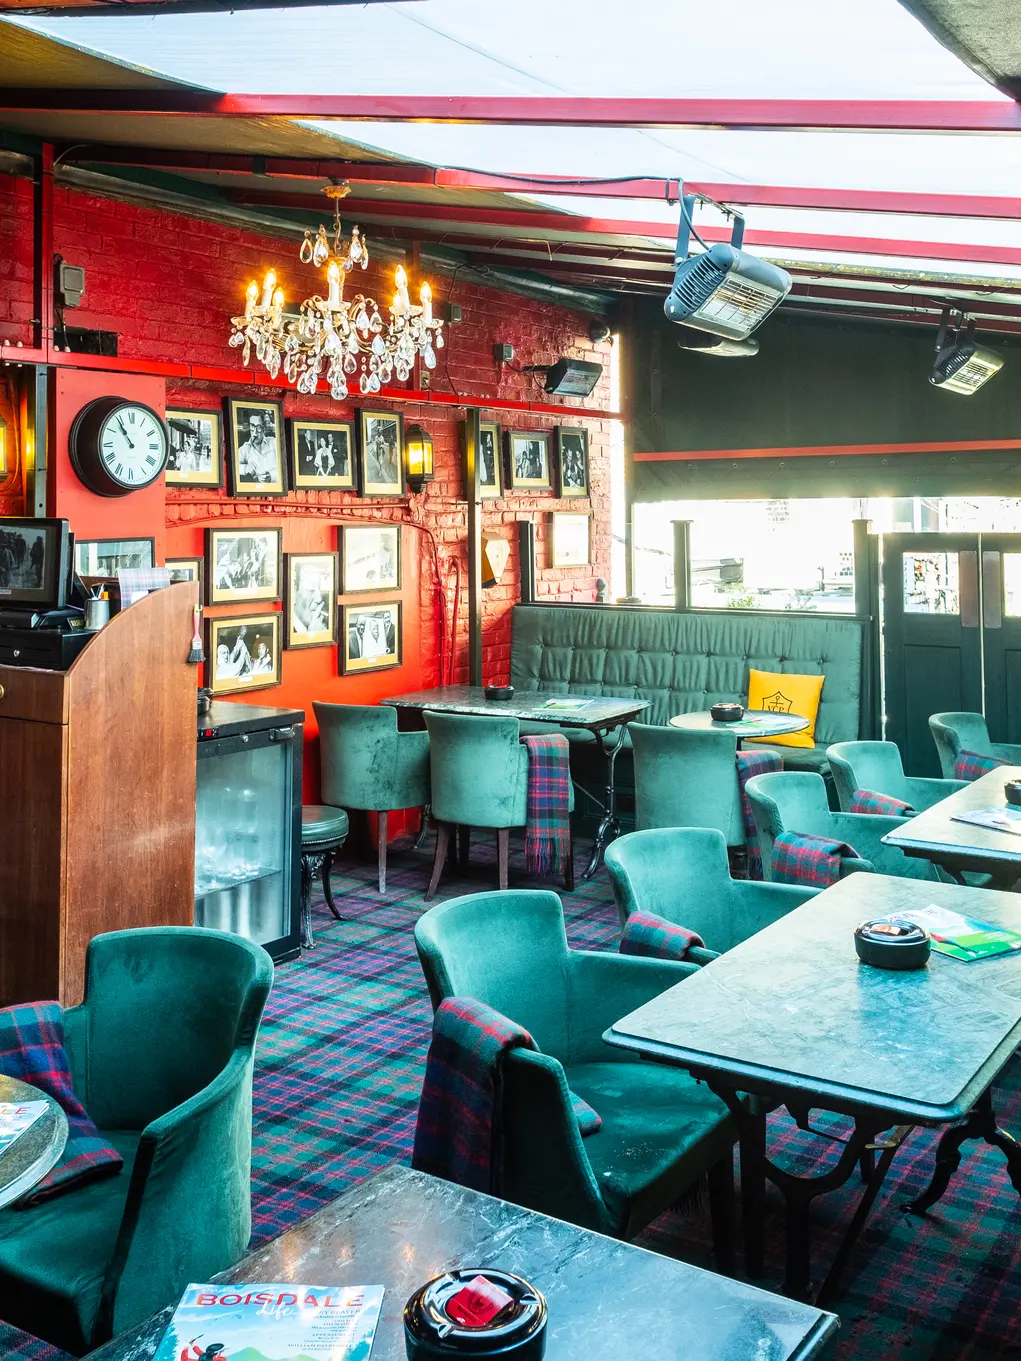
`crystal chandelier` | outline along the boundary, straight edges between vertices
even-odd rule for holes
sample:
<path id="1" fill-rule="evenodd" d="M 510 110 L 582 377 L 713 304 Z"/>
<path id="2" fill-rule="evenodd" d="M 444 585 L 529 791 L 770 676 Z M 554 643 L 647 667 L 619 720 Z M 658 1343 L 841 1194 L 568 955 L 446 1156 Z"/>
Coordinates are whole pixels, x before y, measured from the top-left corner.
<path id="1" fill-rule="evenodd" d="M 419 304 L 411 304 L 406 271 L 399 265 L 395 273 L 396 290 L 386 318 L 375 300 L 360 293 L 345 301 L 344 280 L 356 267 L 368 267 L 368 245 L 355 225 L 343 249 L 339 202 L 349 190 L 339 184 L 323 191 L 334 201 L 335 220 L 332 244 L 322 224 L 315 237 L 307 230 L 298 255 L 302 263 L 326 269 L 327 296 L 314 295 L 303 302 L 297 316 L 284 314 L 284 296 L 273 268 L 266 273 L 261 292 L 256 282 L 249 283 L 244 315 L 231 318 L 233 329 L 229 345 L 243 348 L 243 364 L 249 365 L 252 350 L 274 379 L 280 372 L 302 393 L 313 394 L 324 372 L 333 399 L 344 400 L 355 378 L 363 396 L 377 392 L 395 376 L 401 383 L 408 379 L 418 355 L 429 370 L 436 367 L 436 350 L 443 348 L 442 321 L 433 317 L 431 287 L 423 281 Z"/>

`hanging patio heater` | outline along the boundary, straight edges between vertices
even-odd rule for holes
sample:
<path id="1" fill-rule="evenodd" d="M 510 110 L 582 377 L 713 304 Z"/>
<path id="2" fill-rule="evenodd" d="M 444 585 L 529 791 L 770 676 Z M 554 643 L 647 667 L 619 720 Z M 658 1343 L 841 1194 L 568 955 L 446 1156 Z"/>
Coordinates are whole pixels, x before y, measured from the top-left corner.
<path id="1" fill-rule="evenodd" d="M 964 313 L 959 313 L 955 329 L 949 334 L 950 320 L 953 310 L 949 305 L 943 309 L 937 335 L 935 359 L 929 381 L 934 385 L 963 395 L 972 395 L 1002 368 L 1003 358 L 992 350 L 978 344 L 975 338 L 974 318 L 965 325 Z"/>
<path id="2" fill-rule="evenodd" d="M 719 204 L 713 204 L 733 218 L 731 244 L 716 243 L 695 257 L 689 254 L 695 204 L 699 201 L 714 202 L 701 196 L 683 195 L 675 258 L 675 278 L 663 309 L 668 319 L 733 341 L 744 340 L 776 309 L 791 289 L 792 279 L 786 271 L 742 250 L 744 218 Z"/>

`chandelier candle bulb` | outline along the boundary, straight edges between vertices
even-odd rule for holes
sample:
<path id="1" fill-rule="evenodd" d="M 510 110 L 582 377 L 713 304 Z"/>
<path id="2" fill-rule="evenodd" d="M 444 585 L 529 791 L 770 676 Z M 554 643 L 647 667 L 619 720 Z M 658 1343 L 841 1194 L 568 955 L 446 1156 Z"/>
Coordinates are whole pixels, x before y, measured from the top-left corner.
<path id="1" fill-rule="evenodd" d="M 336 261 L 332 259 L 327 272 L 329 288 L 328 305 L 331 309 L 340 310 L 341 304 L 342 273 Z"/>
<path id="2" fill-rule="evenodd" d="M 257 283 L 253 280 L 249 285 L 246 294 L 245 321 L 250 320 L 254 309 L 258 300 L 259 292 Z"/>
<path id="3" fill-rule="evenodd" d="M 264 280 L 261 307 L 267 310 L 271 305 L 274 291 L 276 284 L 276 270 L 270 269 L 267 273 Z"/>
<path id="4" fill-rule="evenodd" d="M 427 282 L 423 282 L 420 292 L 420 296 L 423 309 L 423 319 L 427 325 L 432 321 L 432 295 L 430 286 Z"/>

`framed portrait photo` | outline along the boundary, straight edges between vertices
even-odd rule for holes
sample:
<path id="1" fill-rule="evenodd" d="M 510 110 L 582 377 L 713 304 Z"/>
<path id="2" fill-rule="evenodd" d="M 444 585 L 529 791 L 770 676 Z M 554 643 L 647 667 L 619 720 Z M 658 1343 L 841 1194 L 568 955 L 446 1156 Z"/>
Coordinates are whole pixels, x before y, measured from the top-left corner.
<path id="1" fill-rule="evenodd" d="M 287 490 L 284 461 L 284 429 L 282 403 L 230 398 L 226 398 L 225 405 L 229 453 L 230 491 L 234 497 L 246 496 L 261 497 L 285 494 Z"/>
<path id="2" fill-rule="evenodd" d="M 229 529 L 206 529 L 206 596 L 208 605 L 275 601 L 281 597 L 281 567 L 282 533 L 280 529 L 233 528 Z"/>
<path id="3" fill-rule="evenodd" d="M 319 647 L 336 644 L 337 636 L 338 560 L 335 553 L 286 554 L 285 561 L 285 627 L 284 646 L 288 649 Z"/>
<path id="4" fill-rule="evenodd" d="M 291 486 L 295 489 L 352 489 L 356 486 L 353 448 L 353 428 L 350 422 L 314 421 L 293 418 L 288 421 L 291 462 Z"/>
<path id="5" fill-rule="evenodd" d="M 549 567 L 572 567 L 588 565 L 590 561 L 590 515 L 568 512 L 553 512 L 550 517 L 549 552 Z"/>
<path id="6" fill-rule="evenodd" d="M 201 597 L 203 578 L 203 561 L 199 558 L 166 558 L 165 565 L 169 574 L 171 584 L 192 581 L 199 583 Z"/>
<path id="7" fill-rule="evenodd" d="M 118 540 L 74 540 L 74 569 L 80 576 L 105 577 L 114 577 L 119 569 L 152 568 L 155 564 L 154 538 Z"/>
<path id="8" fill-rule="evenodd" d="M 401 601 L 395 601 L 349 604 L 342 606 L 341 635 L 339 647 L 339 658 L 341 675 L 392 668 L 400 665 L 402 656 L 401 615 Z"/>
<path id="9" fill-rule="evenodd" d="M 342 587 L 344 594 L 399 589 L 401 576 L 401 530 L 399 525 L 344 525 L 340 530 L 342 573 Z"/>
<path id="10" fill-rule="evenodd" d="M 169 409 L 165 412 L 169 439 L 169 452 L 165 475 L 167 485 L 219 488 L 223 485 L 223 447 L 221 414 L 216 411 L 200 411 Z"/>
<path id="11" fill-rule="evenodd" d="M 480 495 L 484 499 L 494 499 L 503 495 L 501 457 L 501 433 L 499 425 L 492 423 L 480 423 L 480 442 L 478 454 Z M 467 472 L 467 422 L 461 422 L 461 445 L 463 460 L 465 489 L 467 494 L 468 483 Z"/>
<path id="12" fill-rule="evenodd" d="M 403 446 L 403 417 L 396 413 L 360 411 L 358 415 L 359 439 L 359 483 L 362 496 L 400 496 L 404 494 Z"/>
<path id="13" fill-rule="evenodd" d="M 589 496 L 589 465 L 588 430 L 576 427 L 558 427 L 557 432 L 557 494 L 562 498 L 583 498 Z"/>
<path id="14" fill-rule="evenodd" d="M 548 432 L 540 431 L 523 432 L 511 431 L 506 433 L 508 485 L 511 490 L 551 489 L 549 446 L 550 441 Z"/>
<path id="15" fill-rule="evenodd" d="M 215 697 L 280 685 L 281 676 L 281 614 L 274 612 L 264 614 L 210 619 L 206 620 L 207 636 L 206 683 Z"/>

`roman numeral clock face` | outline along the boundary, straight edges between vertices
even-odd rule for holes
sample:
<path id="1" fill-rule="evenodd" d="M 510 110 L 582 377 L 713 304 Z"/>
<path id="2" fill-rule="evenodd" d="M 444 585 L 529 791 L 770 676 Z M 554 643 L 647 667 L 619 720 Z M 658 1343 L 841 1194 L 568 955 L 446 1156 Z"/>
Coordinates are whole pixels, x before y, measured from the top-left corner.
<path id="1" fill-rule="evenodd" d="M 158 414 L 146 405 L 117 398 L 100 398 L 88 405 L 78 414 L 69 437 L 69 450 L 75 471 L 87 487 L 101 495 L 119 496 L 150 486 L 164 470 L 168 454 L 167 429 Z"/>

